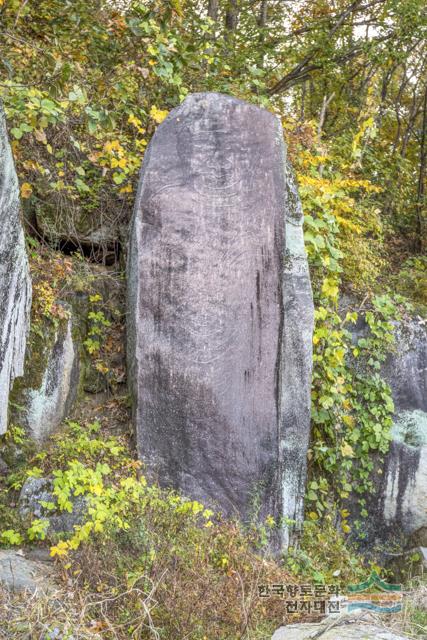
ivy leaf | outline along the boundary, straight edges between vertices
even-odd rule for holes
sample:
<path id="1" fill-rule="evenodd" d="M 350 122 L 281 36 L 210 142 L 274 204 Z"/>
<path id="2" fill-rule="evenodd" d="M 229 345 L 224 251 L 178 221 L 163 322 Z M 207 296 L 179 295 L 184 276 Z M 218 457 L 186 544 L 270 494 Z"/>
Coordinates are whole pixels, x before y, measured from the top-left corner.
<path id="1" fill-rule="evenodd" d="M 153 120 L 159 124 L 166 118 L 168 114 L 168 110 L 162 110 L 158 109 L 155 105 L 153 105 L 150 110 L 150 115 Z"/>
<path id="2" fill-rule="evenodd" d="M 21 139 L 23 135 L 23 131 L 19 128 L 14 127 L 11 130 L 12 135 L 18 140 L 20 140 Z"/>
<path id="3" fill-rule="evenodd" d="M 27 199 L 30 197 L 33 191 L 32 187 L 28 182 L 24 182 L 21 186 L 20 192 L 22 198 Z"/>
<path id="4" fill-rule="evenodd" d="M 354 451 L 352 447 L 346 442 L 344 442 L 341 446 L 341 452 L 344 457 L 353 457 L 354 455 Z"/>
<path id="5" fill-rule="evenodd" d="M 88 192 L 90 191 L 90 187 L 80 178 L 76 178 L 75 180 L 75 184 L 77 188 L 80 192 Z"/>

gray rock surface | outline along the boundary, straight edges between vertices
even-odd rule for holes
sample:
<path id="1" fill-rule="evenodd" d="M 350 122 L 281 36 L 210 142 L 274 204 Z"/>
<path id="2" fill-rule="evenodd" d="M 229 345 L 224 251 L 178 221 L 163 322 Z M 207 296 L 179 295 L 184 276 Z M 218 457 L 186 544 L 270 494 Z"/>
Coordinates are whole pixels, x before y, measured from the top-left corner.
<path id="1" fill-rule="evenodd" d="M 369 516 L 364 528 L 367 534 L 368 547 L 372 542 L 394 541 L 408 548 L 427 545 L 427 349 L 427 322 L 418 317 L 395 323 L 395 343 L 382 368 L 381 374 L 391 388 L 395 409 L 390 449 L 383 462 L 378 462 L 380 473 L 373 475 L 376 487 L 374 496 L 367 496 Z M 362 317 L 352 332 L 354 342 L 366 336 L 369 330 Z"/>
<path id="2" fill-rule="evenodd" d="M 427 413 L 422 420 L 412 422 L 402 421 L 402 414 L 399 415 L 400 421 L 395 426 L 394 437 L 385 463 L 384 481 L 381 486 L 381 498 L 380 505 L 386 526 L 389 529 L 402 532 L 406 538 L 427 526 Z M 411 416 L 417 413 L 412 411 Z M 404 442 L 407 437 L 409 442 Z"/>
<path id="3" fill-rule="evenodd" d="M 61 324 L 55 334 L 47 359 L 40 386 L 29 386 L 23 392 L 23 401 L 24 409 L 20 416 L 22 424 L 26 426 L 30 434 L 36 442 L 41 442 L 48 436 L 57 429 L 70 410 L 76 398 L 79 384 L 79 362 L 72 335 L 72 318 Z"/>
<path id="4" fill-rule="evenodd" d="M 32 593 L 38 592 L 49 593 L 54 587 L 51 577 L 52 570 L 48 563 L 29 559 L 25 557 L 22 553 L 9 550 L 0 550 L 0 585 L 11 591 L 28 591 Z"/>
<path id="5" fill-rule="evenodd" d="M 25 482 L 21 490 L 18 506 L 20 515 L 24 519 L 49 519 L 49 533 L 73 532 L 75 525 L 79 525 L 83 523 L 87 510 L 87 502 L 84 496 L 71 497 L 70 500 L 72 504 L 72 512 L 56 510 L 52 511 L 41 504 L 43 502 L 50 502 L 56 505 L 56 500 L 52 492 L 53 488 L 53 484 L 51 479 L 42 477 L 40 478 L 30 477 Z"/>
<path id="6" fill-rule="evenodd" d="M 20 206 L 18 182 L 8 138 L 4 114 L 0 103 L 0 435 L 6 431 L 7 426 L 9 393 L 14 379 L 23 374 L 23 369 L 31 303 L 31 284 L 23 229 L 20 216 Z"/>
<path id="7" fill-rule="evenodd" d="M 188 97 L 158 128 L 144 159 L 131 233 L 128 269 L 128 362 L 134 402 L 139 455 L 161 482 L 181 489 L 183 493 L 247 519 L 258 511 L 261 517 L 268 513 L 301 521 L 302 513 L 310 419 L 310 394 L 313 305 L 302 231 L 302 212 L 292 172 L 288 163 L 280 121 L 271 113 L 227 96 L 216 94 L 196 94 Z M 287 544 L 286 531 L 282 543 Z"/>
<path id="8" fill-rule="evenodd" d="M 326 621 L 317 624 L 306 623 L 301 624 L 289 625 L 279 628 L 274 634 L 271 640 L 307 640 L 317 638 L 321 638 L 321 640 L 409 640 L 408 636 L 403 636 L 385 628 L 374 625 L 356 621 L 347 623 L 339 624 L 327 629 L 331 621 Z"/>
<path id="9" fill-rule="evenodd" d="M 393 432 L 393 440 L 386 460 L 380 488 L 377 513 L 378 525 L 382 522 L 384 535 L 402 534 L 406 539 L 427 525 L 427 326 L 420 318 L 398 324 L 395 331 L 396 343 L 394 352 L 389 355 L 382 372 L 386 380 L 391 386 L 395 408 Z"/>
<path id="10" fill-rule="evenodd" d="M 413 411 L 418 410 L 427 414 L 427 321 L 419 318 L 397 324 L 395 332 L 396 346 L 395 352 L 389 355 L 384 367 L 383 374 L 391 386 L 393 393 L 393 397 L 398 414 L 404 411 Z"/>

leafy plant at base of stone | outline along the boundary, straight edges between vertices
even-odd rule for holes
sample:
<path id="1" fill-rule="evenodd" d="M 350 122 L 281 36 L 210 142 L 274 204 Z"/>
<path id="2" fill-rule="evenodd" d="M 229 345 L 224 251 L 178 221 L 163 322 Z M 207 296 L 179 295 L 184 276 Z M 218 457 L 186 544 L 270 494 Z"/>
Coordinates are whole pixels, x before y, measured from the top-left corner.
<path id="1" fill-rule="evenodd" d="M 390 280 L 385 256 L 394 254 L 394 236 L 397 229 L 405 239 L 393 283 L 397 291 L 424 299 L 422 257 L 408 257 L 408 237 L 413 242 L 417 203 L 415 190 L 408 192 L 417 161 L 418 143 L 409 124 L 406 132 L 393 119 L 388 101 L 396 94 L 404 105 L 418 98 L 420 87 L 414 84 L 414 96 L 407 95 L 404 61 L 418 45 L 417 35 L 424 25 L 417 1 L 404 2 L 399 9 L 387 1 L 382 15 L 366 13 L 385 37 L 364 42 L 361 51 L 352 52 L 347 20 L 331 40 L 328 21 L 335 18 L 326 6 L 304 4 L 298 14 L 289 13 L 289 24 L 299 33 L 296 42 L 283 24 L 281 8 L 271 1 L 264 18 L 244 3 L 227 23 L 230 7 L 219 1 L 217 13 L 207 15 L 197 3 L 131 2 L 122 13 L 103 0 L 91 7 L 79 1 L 64 15 L 62 2 L 24 3 L 9 0 L 0 9 L 7 32 L 6 68 L 9 75 L 0 87 L 14 140 L 14 152 L 21 181 L 21 192 L 30 220 L 34 215 L 42 234 L 54 242 L 63 236 L 83 235 L 101 223 L 114 228 L 127 221 L 134 196 L 134 184 L 143 153 L 156 125 L 192 90 L 217 90 L 266 105 L 282 118 L 298 174 L 305 213 L 306 238 L 318 304 L 315 343 L 315 371 L 313 396 L 315 435 L 312 463 L 330 474 L 341 467 L 340 490 L 344 498 L 354 469 L 362 487 L 368 484 L 369 452 L 385 450 L 391 409 L 389 393 L 377 375 L 352 376 L 347 357 L 353 351 L 346 328 L 357 319 L 352 315 L 344 326 L 337 312 L 339 290 L 344 288 L 369 301 Z M 308 72 L 310 96 L 305 81 L 294 85 L 287 103 L 281 95 L 280 78 L 302 59 L 312 60 L 314 51 L 318 66 Z M 310 489 L 311 514 L 319 514 L 324 506 L 325 480 L 321 473 Z M 331 55 L 342 48 L 351 51 L 347 70 Z M 364 78 L 359 92 L 353 87 L 351 72 Z M 378 406 L 379 415 L 369 415 L 368 397 Z M 95 363 L 101 375 L 108 375 L 103 358 Z M 49 283 L 39 297 L 49 306 Z M 97 339 L 87 337 L 86 348 L 95 351 Z M 274 29 L 280 46 L 272 42 L 267 26 Z M 361 451 L 360 442 L 366 436 L 370 451 Z M 380 324 L 391 318 L 376 310 Z M 392 47 L 387 28 L 395 29 Z M 304 21 L 312 25 L 307 31 L 301 26 Z M 384 76 L 377 56 L 384 60 Z M 367 357 L 367 367 L 378 373 Z M 396 153 L 402 136 L 402 153 Z M 366 349 L 357 357 L 363 360 Z"/>
<path id="2" fill-rule="evenodd" d="M 134 637 L 149 638 L 154 627 L 163 638 L 181 637 L 190 631 L 195 639 L 222 637 L 238 639 L 245 628 L 254 635 L 271 632 L 283 620 L 283 603 L 280 598 L 266 602 L 258 598 L 258 584 L 295 582 L 289 572 L 266 555 L 273 522 L 268 522 L 261 528 L 244 528 L 236 522 L 226 521 L 198 502 L 189 500 L 146 481 L 140 463 L 131 457 L 126 439 L 102 432 L 98 423 L 84 424 L 70 422 L 61 432 L 53 436 L 46 449 L 39 452 L 9 480 L 8 500 L 15 500 L 14 494 L 28 477 L 51 477 L 53 481 L 52 502 L 41 502 L 44 512 L 41 518 L 29 518 L 28 525 L 15 523 L 0 533 L 0 541 L 4 546 L 29 544 L 50 545 L 50 554 L 59 564 L 66 580 L 80 600 L 88 598 L 87 620 L 108 620 L 108 629 L 114 629 L 120 639 L 139 633 Z M 73 499 L 82 495 L 87 503 L 86 516 L 69 534 L 50 533 L 49 518 L 58 511 L 73 511 Z"/>

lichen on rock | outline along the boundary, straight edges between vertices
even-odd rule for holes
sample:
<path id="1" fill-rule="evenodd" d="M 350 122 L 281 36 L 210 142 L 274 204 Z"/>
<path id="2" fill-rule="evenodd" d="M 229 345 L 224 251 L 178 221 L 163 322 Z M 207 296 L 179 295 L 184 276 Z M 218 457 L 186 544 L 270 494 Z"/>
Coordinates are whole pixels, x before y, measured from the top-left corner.
<path id="1" fill-rule="evenodd" d="M 4 114 L 0 104 L 0 227 L 1 237 L 0 260 L 0 435 L 7 430 L 9 392 L 15 378 L 23 375 L 23 370 L 31 306 L 31 283 L 23 228 L 21 223 L 18 181 L 8 138 Z"/>
<path id="2" fill-rule="evenodd" d="M 27 429 L 28 433 L 35 441 L 40 443 L 56 430 L 68 413 L 76 399 L 79 387 L 79 368 L 78 347 L 74 344 L 73 335 L 73 321 L 70 313 L 70 317 L 60 322 L 56 328 L 52 326 L 50 338 L 41 340 L 38 335 L 36 342 L 42 342 L 36 349 L 31 339 L 29 347 L 29 356 L 26 360 L 26 370 L 25 375 L 19 382 L 14 390 L 13 398 L 16 404 L 14 412 L 17 416 L 19 423 Z M 32 358 L 33 351 L 38 351 Z"/>

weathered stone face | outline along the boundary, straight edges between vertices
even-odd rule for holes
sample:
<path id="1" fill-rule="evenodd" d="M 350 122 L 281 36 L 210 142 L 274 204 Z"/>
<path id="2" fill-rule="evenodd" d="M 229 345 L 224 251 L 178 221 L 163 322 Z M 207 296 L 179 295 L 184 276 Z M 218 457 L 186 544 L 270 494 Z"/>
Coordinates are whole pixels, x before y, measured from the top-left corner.
<path id="1" fill-rule="evenodd" d="M 35 518 L 49 521 L 48 531 L 51 533 L 74 532 L 74 526 L 83 524 L 88 508 L 88 501 L 83 495 L 71 496 L 72 512 L 62 511 L 58 508 L 52 510 L 45 507 L 42 503 L 51 503 L 55 505 L 57 501 L 53 493 L 53 478 L 43 477 L 38 478 L 30 477 L 24 483 L 20 493 L 18 506 L 20 515 L 24 522 L 29 522 Z"/>
<path id="2" fill-rule="evenodd" d="M 333 623 L 330 616 L 326 617 L 319 623 L 311 623 L 289 624 L 276 630 L 271 640 L 307 640 L 320 637 L 324 640 L 409 640 L 409 637 L 398 634 L 382 626 L 378 626 L 372 622 L 372 618 L 367 620 L 366 611 L 361 611 L 362 615 L 358 615 L 359 621 L 355 615 L 349 622 L 349 615 L 345 613 L 345 617 L 335 625 Z"/>
<path id="3" fill-rule="evenodd" d="M 31 302 L 31 285 L 23 229 L 21 224 L 18 182 L 8 139 L 4 114 L 0 104 L 0 435 L 5 432 L 7 425 L 8 402 L 11 385 L 15 377 L 22 376 Z"/>
<path id="4" fill-rule="evenodd" d="M 256 512 L 301 519 L 305 480 L 310 412 L 309 394 L 311 371 L 312 297 L 302 236 L 302 213 L 293 177 L 287 162 L 280 122 L 269 112 L 220 94 L 195 94 L 186 99 L 158 129 L 145 156 L 133 221 L 128 269 L 129 293 L 128 336 L 129 375 L 133 389 L 139 455 L 161 482 L 181 489 L 184 494 L 221 508 L 223 512 L 248 518 Z"/>
<path id="5" fill-rule="evenodd" d="M 373 476 L 376 487 L 374 494 L 368 497 L 369 518 L 366 527 L 368 535 L 367 542 L 395 540 L 405 545 L 418 538 L 418 534 L 427 529 L 427 334 L 425 323 L 419 319 L 399 321 L 395 326 L 395 342 L 393 350 L 389 353 L 381 373 L 391 389 L 395 408 L 391 445 L 384 461 L 380 463 L 379 474 Z M 363 321 L 354 333 L 355 339 L 362 337 L 369 332 L 368 326 Z"/>
<path id="6" fill-rule="evenodd" d="M 12 419 L 16 419 L 18 423 L 25 427 L 28 433 L 37 443 L 41 443 L 56 430 L 71 409 L 76 399 L 79 387 L 80 370 L 78 352 L 78 348 L 73 339 L 73 319 L 70 308 L 67 304 L 66 308 L 71 316 L 61 321 L 56 328 L 47 330 L 41 339 L 30 341 L 27 350 L 24 375 L 14 387 L 12 400 L 16 407 L 11 412 Z"/>
<path id="7" fill-rule="evenodd" d="M 392 388 L 394 402 L 398 414 L 404 411 L 421 411 L 427 414 L 427 329 L 425 321 L 415 319 L 397 324 L 395 332 L 396 346 L 394 352 L 390 354 L 385 364 L 383 374 Z"/>
<path id="8" fill-rule="evenodd" d="M 414 320 L 398 324 L 395 331 L 396 339 L 395 351 L 389 355 L 383 373 L 392 390 L 395 409 L 393 439 L 386 461 L 379 503 L 386 532 L 401 533 L 407 538 L 427 526 L 427 334 L 425 323 Z"/>

